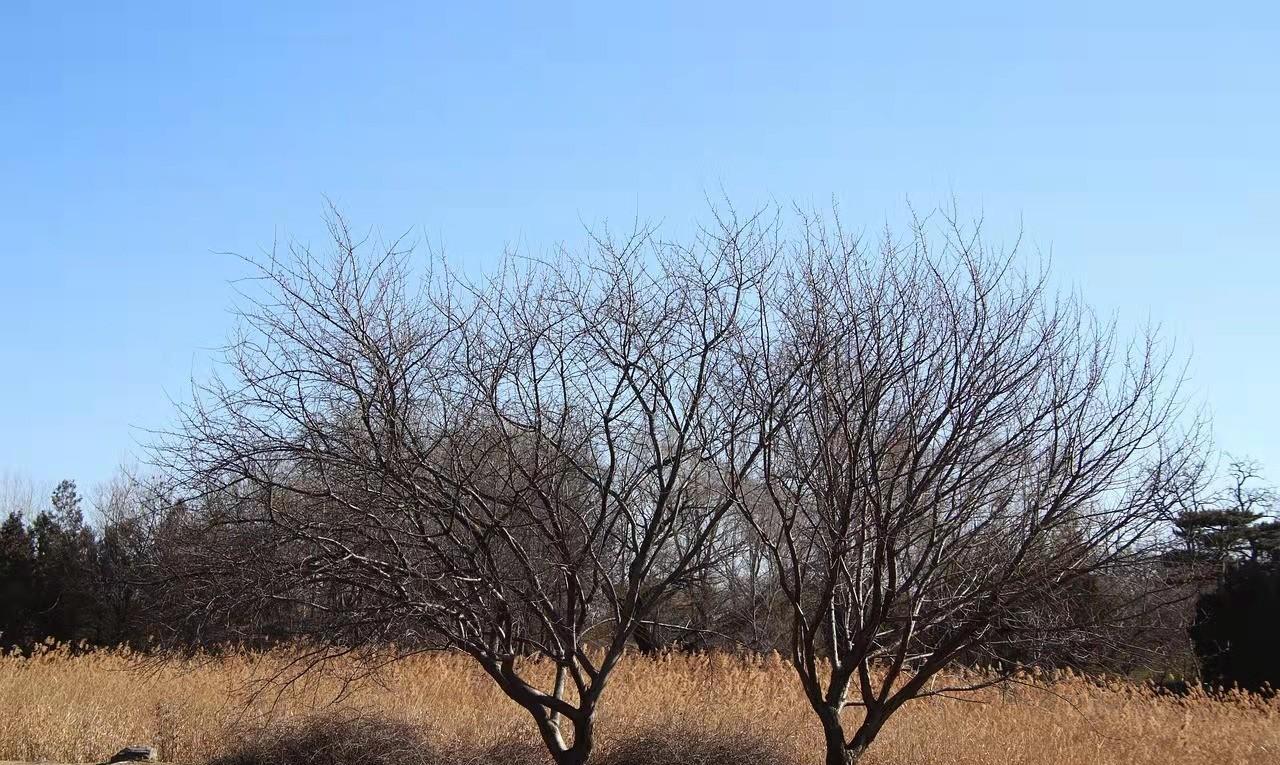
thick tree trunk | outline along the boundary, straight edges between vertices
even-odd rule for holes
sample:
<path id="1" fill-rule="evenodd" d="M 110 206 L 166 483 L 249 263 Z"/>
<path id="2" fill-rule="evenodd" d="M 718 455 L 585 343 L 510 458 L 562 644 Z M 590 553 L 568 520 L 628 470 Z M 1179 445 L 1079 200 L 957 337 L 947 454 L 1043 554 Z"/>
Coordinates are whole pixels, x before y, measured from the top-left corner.
<path id="1" fill-rule="evenodd" d="M 847 743 L 839 736 L 826 740 L 826 750 L 825 765 L 856 765 L 867 751 L 867 746 Z"/>
<path id="2" fill-rule="evenodd" d="M 538 728 L 547 750 L 557 765 L 585 765 L 591 753 L 594 743 L 594 710 L 578 710 L 570 715 L 560 715 L 534 716 L 538 723 Z M 572 738 L 571 743 L 565 733 L 565 726 L 572 724 Z"/>
<path id="3" fill-rule="evenodd" d="M 850 758 L 845 743 L 842 733 L 838 730 L 834 732 L 829 729 L 824 730 L 826 752 L 825 765 L 853 765 L 857 759 Z"/>
<path id="4" fill-rule="evenodd" d="M 883 721 L 876 715 L 870 713 L 855 733 L 852 739 L 846 739 L 838 711 L 827 710 L 819 714 L 824 728 L 825 752 L 825 765 L 854 765 L 859 762 L 880 730 Z"/>
<path id="5" fill-rule="evenodd" d="M 586 765 L 591 750 L 590 746 L 580 747 L 575 742 L 575 745 L 566 750 L 552 754 L 556 765 Z"/>
<path id="6" fill-rule="evenodd" d="M 854 761 L 847 758 L 845 737 L 839 710 L 828 710 L 819 710 L 819 716 L 823 726 L 825 746 L 825 765 L 851 765 Z"/>
<path id="7" fill-rule="evenodd" d="M 553 751 L 552 755 L 556 765 L 586 765 L 594 744 L 594 734 L 592 722 L 589 718 L 574 725 L 574 741 L 570 746 L 560 751 Z"/>

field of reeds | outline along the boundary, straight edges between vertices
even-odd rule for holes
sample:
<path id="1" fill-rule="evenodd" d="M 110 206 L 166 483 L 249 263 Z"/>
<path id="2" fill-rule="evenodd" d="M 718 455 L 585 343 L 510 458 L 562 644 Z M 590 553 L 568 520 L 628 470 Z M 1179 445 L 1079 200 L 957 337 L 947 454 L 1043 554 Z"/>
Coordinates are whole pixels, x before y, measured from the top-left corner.
<path id="1" fill-rule="evenodd" d="M 1027 683 L 986 690 L 963 700 L 936 698 L 908 704 L 889 724 L 865 761 L 885 765 L 1015 765 L 1070 765 L 1280 762 L 1280 700 L 1237 694 L 1215 699 L 1198 692 L 1185 697 L 1159 696 L 1142 687 L 1121 682 L 1102 684 L 1068 676 L 1028 678 Z M 125 651 L 74 652 L 51 647 L 29 657 L 0 656 L 0 760 L 96 762 L 126 743 L 154 743 L 166 762 L 199 763 L 228 749 L 247 727 L 331 710 L 338 681 L 327 677 L 284 693 L 254 694 L 256 682 L 287 657 L 241 653 L 212 659 L 145 662 Z M 694 731 L 712 737 L 754 731 L 796 765 L 821 762 L 821 736 L 787 666 L 777 658 L 746 659 L 727 655 L 632 658 L 622 666 L 610 687 L 601 719 L 599 752 L 642 730 Z M 522 710 L 509 701 L 463 656 L 423 655 L 398 663 L 375 680 L 363 681 L 338 703 L 342 708 L 372 712 L 423 726 L 429 737 L 442 743 L 473 746 L 535 735 Z"/>

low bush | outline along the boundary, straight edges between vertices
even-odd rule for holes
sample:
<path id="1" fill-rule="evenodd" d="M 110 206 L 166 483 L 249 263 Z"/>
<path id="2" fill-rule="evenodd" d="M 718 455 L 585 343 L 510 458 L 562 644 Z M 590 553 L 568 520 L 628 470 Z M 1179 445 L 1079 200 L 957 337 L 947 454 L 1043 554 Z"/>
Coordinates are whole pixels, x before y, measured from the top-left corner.
<path id="1" fill-rule="evenodd" d="M 484 750 L 464 743 L 449 745 L 429 736 L 426 730 L 410 723 L 370 714 L 346 712 L 313 715 L 283 723 L 244 730 L 232 748 L 207 761 L 207 765 L 491 765 L 542 765 L 539 748 L 514 738 L 504 739 Z"/>
<path id="2" fill-rule="evenodd" d="M 278 724 L 245 728 L 232 748 L 208 760 L 206 765 L 547 765 L 551 762 L 538 741 L 509 735 L 482 749 L 463 742 L 443 742 L 419 726 L 376 715 L 346 712 L 313 715 Z M 600 765 L 793 765 L 772 739 L 752 732 L 733 733 L 679 724 L 652 726 L 632 731 L 607 746 L 591 759 Z"/>
<path id="3" fill-rule="evenodd" d="M 783 752 L 775 741 L 759 733 L 745 729 L 735 732 L 678 724 L 647 727 L 630 733 L 614 743 L 598 760 L 601 765 L 792 765 L 791 760 Z"/>

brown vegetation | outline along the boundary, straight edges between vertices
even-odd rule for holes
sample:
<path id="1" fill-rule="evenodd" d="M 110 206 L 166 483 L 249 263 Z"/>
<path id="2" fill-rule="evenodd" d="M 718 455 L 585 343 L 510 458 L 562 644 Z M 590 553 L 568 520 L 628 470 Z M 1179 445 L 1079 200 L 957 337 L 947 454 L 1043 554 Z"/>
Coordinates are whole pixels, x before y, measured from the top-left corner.
<path id="1" fill-rule="evenodd" d="M 335 712 L 330 704 L 341 680 L 329 672 L 283 694 L 260 694 L 246 706 L 246 694 L 289 655 L 232 654 L 213 660 L 171 662 L 139 668 L 137 657 L 115 650 L 75 655 L 64 649 L 49 649 L 30 658 L 0 657 L 0 760 L 95 761 L 128 742 L 156 743 L 164 760 L 193 763 L 241 750 L 252 731 L 312 714 L 375 714 L 420 728 L 425 742 L 456 754 L 496 751 L 505 765 L 541 762 L 542 753 L 530 719 L 470 662 L 453 655 L 421 655 L 392 666 L 380 679 L 355 682 Z M 1027 678 L 1023 684 L 988 689 L 960 700 L 936 697 L 909 703 L 865 758 L 867 762 L 897 765 L 1005 763 L 1090 763 L 1264 763 L 1280 758 L 1280 702 L 1239 693 L 1218 701 L 1196 691 L 1185 697 L 1158 696 L 1142 687 L 1120 682 L 1101 684 L 1063 676 Z M 600 721 L 599 762 L 633 762 L 628 755 L 653 753 L 674 764 L 697 755 L 717 764 L 737 750 L 749 761 L 820 762 L 823 736 L 786 663 L 776 658 L 746 659 L 728 655 L 633 657 L 619 667 Z"/>

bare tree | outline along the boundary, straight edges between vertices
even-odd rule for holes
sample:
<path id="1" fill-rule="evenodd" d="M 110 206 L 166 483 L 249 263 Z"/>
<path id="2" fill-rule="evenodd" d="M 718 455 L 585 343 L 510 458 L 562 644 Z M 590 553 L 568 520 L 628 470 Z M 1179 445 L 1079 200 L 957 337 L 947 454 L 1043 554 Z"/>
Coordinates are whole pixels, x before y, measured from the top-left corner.
<path id="1" fill-rule="evenodd" d="M 1178 432 L 1177 380 L 1152 336 L 1127 344 L 1075 299 L 1055 297 L 1011 255 L 995 255 L 958 225 L 935 251 L 920 223 L 902 243 L 887 236 L 872 249 L 831 222 L 804 215 L 791 239 L 777 218 L 738 218 L 729 210 L 685 245 L 665 243 L 644 228 L 625 238 L 594 237 L 583 255 L 509 260 L 478 284 L 441 270 L 418 277 L 407 247 L 356 239 L 338 215 L 331 220 L 332 251 L 318 256 L 301 245 L 257 261 L 222 375 L 199 387 L 177 430 L 160 439 L 156 458 L 185 491 L 162 532 L 173 541 L 155 563 L 192 616 L 186 636 L 212 625 L 314 641 L 292 669 L 299 674 L 337 653 L 453 649 L 465 652 L 530 715 L 554 760 L 567 765 L 587 761 L 601 695 L 629 643 L 707 645 L 706 636 L 763 649 L 784 638 L 807 697 L 824 727 L 830 764 L 856 761 L 895 711 L 912 698 L 969 690 L 942 671 L 960 661 L 1016 664 L 1107 648 L 1158 602 L 1155 539 L 1198 462 Z M 855 705 L 864 714 L 850 734 L 843 713 Z"/>
<path id="2" fill-rule="evenodd" d="M 687 246 L 662 243 L 646 229 L 622 239 L 598 236 L 579 258 L 560 253 L 546 262 L 511 257 L 492 279 L 469 283 L 441 269 L 418 280 L 407 247 L 357 239 L 337 214 L 331 218 L 332 252 L 319 255 L 300 245 L 252 263 L 259 279 L 244 289 L 240 331 L 227 348 L 224 373 L 199 388 L 178 429 L 159 439 L 156 460 L 186 488 L 181 508 L 193 533 L 181 553 L 167 557 L 172 591 L 202 623 L 250 624 L 256 616 L 274 620 L 280 634 L 310 637 L 319 645 L 299 661 L 299 672 L 337 653 L 394 645 L 400 654 L 444 647 L 467 652 L 509 697 L 527 709 L 555 762 L 570 765 L 588 759 L 600 696 L 632 636 L 671 592 L 702 574 L 708 540 L 735 505 L 772 429 L 785 417 L 786 372 L 766 369 L 771 263 L 779 247 L 771 221 L 725 215 Z M 525 657 L 541 657 L 555 666 L 554 678 L 531 675 Z"/>
<path id="3" fill-rule="evenodd" d="M 942 671 L 960 661 L 1009 665 L 1010 654 L 1033 662 L 1060 646 L 1085 652 L 1112 638 L 1107 626 L 1135 618 L 1151 604 L 1141 583 L 1153 570 L 1155 532 L 1170 508 L 1164 485 L 1192 459 L 1173 428 L 1178 417 L 1177 376 L 1168 374 L 1168 359 L 1151 336 L 1124 345 L 1111 325 L 1097 321 L 1079 301 L 1048 294 L 1043 275 L 1023 271 L 1013 255 L 992 253 L 973 230 L 950 222 L 936 249 L 921 221 L 902 242 L 887 235 L 872 248 L 840 229 L 839 221 L 808 217 L 789 274 L 790 294 L 776 336 L 810 363 L 790 381 L 802 401 L 798 416 L 787 419 L 766 445 L 758 481 L 743 483 L 742 507 L 768 550 L 791 615 L 790 659 L 825 733 L 828 765 L 858 761 L 893 713 L 911 699 L 970 690 L 1004 676 L 999 670 L 986 681 L 952 680 Z M 1126 577 L 1103 607 L 1089 606 L 1088 593 L 1106 576 Z M 861 708 L 861 718 L 847 719 L 849 707 Z"/>
<path id="4" fill-rule="evenodd" d="M 49 509 L 48 498 L 52 495 L 54 484 L 47 482 L 36 482 L 29 476 L 17 471 L 6 469 L 0 472 L 0 515 L 13 515 L 28 519 L 33 518 L 40 513 Z"/>

